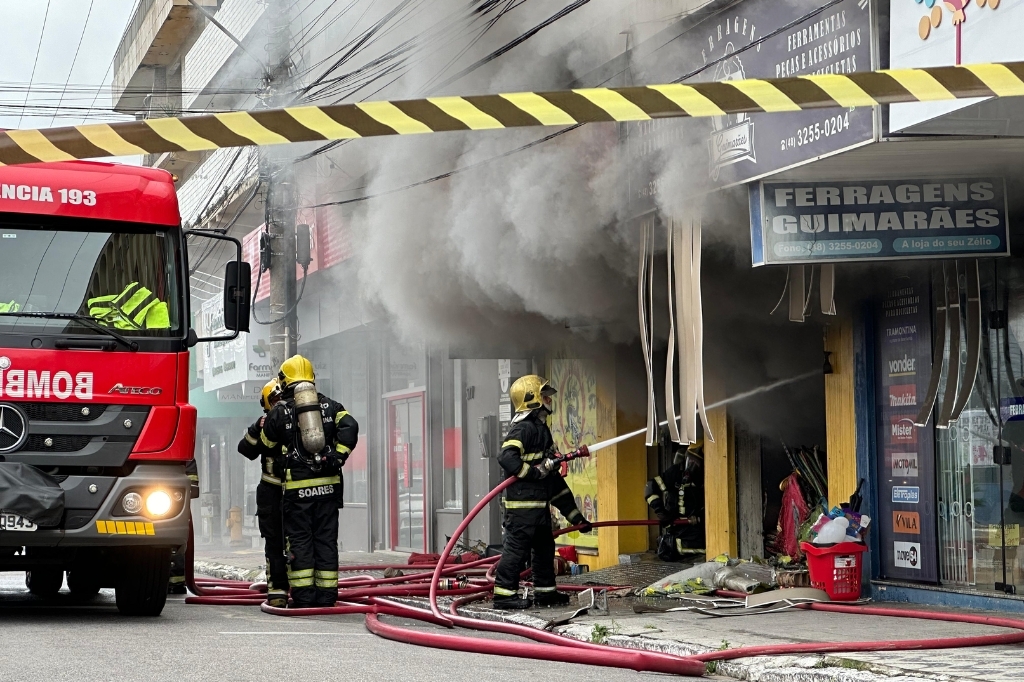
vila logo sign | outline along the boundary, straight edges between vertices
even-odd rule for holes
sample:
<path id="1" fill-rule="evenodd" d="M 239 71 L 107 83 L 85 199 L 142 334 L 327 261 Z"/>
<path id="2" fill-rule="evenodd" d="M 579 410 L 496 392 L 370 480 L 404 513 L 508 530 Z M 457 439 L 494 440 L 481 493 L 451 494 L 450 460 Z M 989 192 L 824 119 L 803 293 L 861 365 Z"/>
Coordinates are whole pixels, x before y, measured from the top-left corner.
<path id="1" fill-rule="evenodd" d="M 894 359 L 888 361 L 889 371 L 889 377 L 912 376 L 916 374 L 916 358 L 904 354 L 903 358 Z"/>
<path id="2" fill-rule="evenodd" d="M 920 520 L 918 512 L 892 511 L 893 521 L 893 531 L 897 533 L 920 535 Z"/>
<path id="3" fill-rule="evenodd" d="M 917 443 L 917 431 L 911 418 L 898 416 L 894 416 L 890 418 L 890 433 L 891 437 L 890 442 L 896 444 L 913 443 Z"/>
<path id="4" fill-rule="evenodd" d="M 0 398 L 6 397 L 16 399 L 48 399 L 52 397 L 62 401 L 73 397 L 82 400 L 93 400 L 94 376 L 92 372 L 81 372 L 73 374 L 67 371 L 10 369 L 11 364 L 8 358 L 5 368 L 0 369 Z"/>
<path id="5" fill-rule="evenodd" d="M 917 406 L 916 393 L 916 384 L 904 384 L 902 385 L 894 385 L 889 387 L 889 407 L 913 407 Z"/>
<path id="6" fill-rule="evenodd" d="M 911 453 L 893 452 L 891 455 L 891 473 L 893 478 L 918 478 L 918 457 L 917 453 Z"/>
<path id="7" fill-rule="evenodd" d="M 902 542 L 898 541 L 894 543 L 894 565 L 899 568 L 907 568 L 916 570 L 920 570 L 921 556 L 920 543 Z"/>
<path id="8" fill-rule="evenodd" d="M 891 499 L 893 503 L 919 504 L 920 495 L 920 488 L 916 486 L 893 486 Z"/>

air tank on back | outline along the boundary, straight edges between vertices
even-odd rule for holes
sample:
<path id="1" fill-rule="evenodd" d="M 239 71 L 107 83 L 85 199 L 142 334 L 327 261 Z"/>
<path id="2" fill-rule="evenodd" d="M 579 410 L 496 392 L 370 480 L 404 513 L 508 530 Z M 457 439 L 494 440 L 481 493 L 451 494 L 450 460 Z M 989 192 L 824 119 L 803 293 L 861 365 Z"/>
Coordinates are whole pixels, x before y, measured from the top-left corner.
<path id="1" fill-rule="evenodd" d="M 319 398 L 314 382 L 300 382 L 295 385 L 293 394 L 295 409 L 297 416 L 300 439 L 305 450 L 311 454 L 319 454 L 324 448 L 326 442 L 319 402 Z"/>

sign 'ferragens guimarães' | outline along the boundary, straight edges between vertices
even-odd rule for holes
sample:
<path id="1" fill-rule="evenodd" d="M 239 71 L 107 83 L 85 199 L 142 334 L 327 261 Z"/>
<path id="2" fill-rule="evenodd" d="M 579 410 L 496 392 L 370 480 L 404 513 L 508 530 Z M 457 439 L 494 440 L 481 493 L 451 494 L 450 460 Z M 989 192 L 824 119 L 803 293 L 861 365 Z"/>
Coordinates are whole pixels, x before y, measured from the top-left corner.
<path id="1" fill-rule="evenodd" d="M 1005 183 L 1002 178 L 952 178 L 827 182 L 762 182 L 750 187 L 753 265 L 800 262 L 805 263 L 863 260 L 887 260 L 1009 254 Z"/>

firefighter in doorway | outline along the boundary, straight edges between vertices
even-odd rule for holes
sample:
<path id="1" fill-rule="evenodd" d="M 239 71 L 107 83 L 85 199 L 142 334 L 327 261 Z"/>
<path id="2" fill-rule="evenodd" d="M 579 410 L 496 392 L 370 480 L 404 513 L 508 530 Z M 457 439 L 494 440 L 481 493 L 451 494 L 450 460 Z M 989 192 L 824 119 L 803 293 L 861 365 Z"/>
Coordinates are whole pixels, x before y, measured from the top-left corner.
<path id="1" fill-rule="evenodd" d="M 532 563 L 532 573 L 536 603 L 540 606 L 557 606 L 569 603 L 568 595 L 556 591 L 554 567 L 555 544 L 552 532 L 552 521 L 549 506 L 554 505 L 572 525 L 583 524 L 582 532 L 590 532 L 592 527 L 579 510 L 572 494 L 560 472 L 552 436 L 546 421 L 551 412 L 552 397 L 557 391 L 544 379 L 536 375 L 527 375 L 514 382 L 509 392 L 515 415 L 497 460 L 507 476 L 519 479 L 506 490 L 503 552 L 495 572 L 494 607 L 501 609 L 525 609 L 531 606 L 531 600 L 519 596 L 519 576 L 525 565 Z"/>
<path id="2" fill-rule="evenodd" d="M 268 596 L 267 602 L 270 606 L 281 607 L 287 606 L 288 589 L 287 566 L 284 550 L 284 541 L 281 479 L 274 474 L 276 452 L 264 447 L 260 439 L 266 416 L 281 397 L 282 392 L 278 378 L 274 378 L 263 387 L 260 400 L 264 415 L 248 427 L 238 446 L 238 452 L 251 461 L 259 459 L 261 466 L 261 479 L 256 490 L 256 510 L 258 525 L 265 544 L 264 548 L 267 565 Z"/>
<path id="3" fill-rule="evenodd" d="M 683 554 L 703 553 L 705 544 L 704 507 L 704 473 L 703 440 L 701 439 L 684 450 L 678 449 L 675 454 L 673 466 L 647 482 L 644 494 L 648 504 L 661 523 L 662 534 L 658 539 L 657 554 L 663 561 L 679 561 Z M 675 525 L 677 519 L 687 519 L 690 523 Z"/>
<path id="4" fill-rule="evenodd" d="M 185 554 L 188 546 L 181 546 L 172 555 L 172 562 L 168 588 L 168 594 L 186 594 L 185 575 Z M 198 470 L 195 458 L 186 463 L 185 472 L 190 481 L 190 499 L 197 499 L 200 492 Z"/>
<path id="5" fill-rule="evenodd" d="M 269 449 L 279 449 L 285 457 L 274 469 L 282 479 L 285 540 L 289 563 L 288 574 L 293 607 L 333 606 L 337 598 L 338 576 L 338 510 L 341 506 L 343 486 L 341 468 L 356 445 L 358 438 L 358 424 L 341 404 L 316 391 L 313 365 L 307 358 L 296 355 L 282 363 L 279 375 L 283 396 L 267 416 L 261 435 L 262 444 Z"/>

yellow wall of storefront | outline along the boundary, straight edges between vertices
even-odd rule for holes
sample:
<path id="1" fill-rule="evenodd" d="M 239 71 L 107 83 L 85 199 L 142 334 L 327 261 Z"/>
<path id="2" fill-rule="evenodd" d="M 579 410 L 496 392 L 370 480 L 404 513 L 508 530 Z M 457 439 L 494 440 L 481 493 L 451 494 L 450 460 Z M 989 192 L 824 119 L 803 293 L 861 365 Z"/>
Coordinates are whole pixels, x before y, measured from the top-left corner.
<path id="1" fill-rule="evenodd" d="M 825 328 L 824 350 L 831 353 L 829 357 L 833 370 L 832 374 L 825 375 L 826 443 L 829 504 L 836 505 L 845 502 L 857 487 L 856 439 L 856 419 L 854 399 L 854 361 L 853 320 L 849 317 L 839 317 Z"/>
<path id="2" fill-rule="evenodd" d="M 644 519 L 648 517 L 643 491 L 647 478 L 647 454 L 643 437 L 637 437 L 594 453 L 598 480 L 597 485 L 598 513 L 599 520 Z M 597 377 L 597 442 L 644 427 L 645 416 L 633 413 L 637 405 L 617 405 L 617 384 L 621 379 L 615 357 L 610 353 L 600 355 L 591 362 Z M 645 527 L 619 528 L 597 528 L 598 546 L 596 554 L 580 554 L 580 561 L 594 570 L 618 564 L 620 554 L 642 552 L 648 549 L 648 535 Z"/>
<path id="3" fill-rule="evenodd" d="M 735 449 L 733 427 L 725 406 L 707 411 L 709 427 L 715 438 L 714 442 L 705 436 L 704 452 L 705 456 L 705 515 L 707 559 L 711 559 L 723 553 L 736 558 L 738 551 L 737 498 Z"/>

